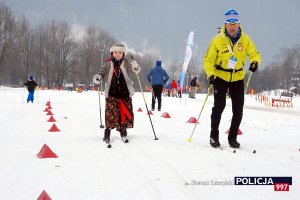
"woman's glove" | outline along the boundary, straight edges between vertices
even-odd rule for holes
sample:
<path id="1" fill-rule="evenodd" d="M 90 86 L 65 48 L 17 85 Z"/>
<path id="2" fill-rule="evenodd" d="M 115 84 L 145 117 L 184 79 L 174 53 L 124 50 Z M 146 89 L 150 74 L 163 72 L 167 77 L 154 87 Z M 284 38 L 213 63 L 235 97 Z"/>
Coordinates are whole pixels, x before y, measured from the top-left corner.
<path id="1" fill-rule="evenodd" d="M 137 74 L 140 73 L 141 69 L 139 65 L 138 65 L 136 61 L 132 61 L 131 63 L 132 71 Z"/>
<path id="2" fill-rule="evenodd" d="M 93 82 L 96 84 L 100 84 L 102 80 L 102 76 L 99 74 L 95 74 L 93 78 Z"/>

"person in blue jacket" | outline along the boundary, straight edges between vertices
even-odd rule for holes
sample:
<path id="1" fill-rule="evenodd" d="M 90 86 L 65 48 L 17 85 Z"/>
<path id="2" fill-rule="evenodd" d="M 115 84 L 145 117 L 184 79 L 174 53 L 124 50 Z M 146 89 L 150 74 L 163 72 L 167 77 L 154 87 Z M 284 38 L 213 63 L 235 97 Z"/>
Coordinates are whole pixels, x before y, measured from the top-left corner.
<path id="1" fill-rule="evenodd" d="M 148 80 L 148 81 L 152 83 L 152 91 L 153 89 L 152 96 L 152 111 L 156 110 L 155 109 L 155 105 L 156 97 L 158 100 L 158 111 L 162 110 L 161 109 L 161 104 L 162 100 L 161 98 L 164 85 L 168 80 L 169 78 L 169 76 L 166 71 L 162 68 L 160 59 L 156 61 L 156 66 L 152 69 L 150 71 L 147 76 Z"/>
<path id="2" fill-rule="evenodd" d="M 32 104 L 34 100 L 34 95 L 35 89 L 38 85 L 37 84 L 33 79 L 33 76 L 30 76 L 28 81 L 25 83 L 23 84 L 27 87 L 28 93 L 27 102 L 28 104 L 30 100 Z"/>

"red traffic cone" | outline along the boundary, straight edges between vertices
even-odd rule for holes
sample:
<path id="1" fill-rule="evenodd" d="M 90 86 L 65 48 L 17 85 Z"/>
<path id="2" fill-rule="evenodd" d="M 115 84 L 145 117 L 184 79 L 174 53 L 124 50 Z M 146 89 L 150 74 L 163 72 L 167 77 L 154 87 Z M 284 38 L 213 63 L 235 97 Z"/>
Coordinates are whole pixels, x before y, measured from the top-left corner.
<path id="1" fill-rule="evenodd" d="M 60 131 L 55 124 L 54 122 L 52 126 L 48 131 L 49 132 L 60 132 Z"/>
<path id="2" fill-rule="evenodd" d="M 58 156 L 45 144 L 44 144 L 40 151 L 37 155 L 37 157 L 41 159 L 46 158 L 57 158 Z"/>
<path id="3" fill-rule="evenodd" d="M 171 118 L 169 114 L 166 112 L 164 112 L 161 116 L 161 117 L 166 118 Z"/>
<path id="4" fill-rule="evenodd" d="M 47 122 L 56 122 L 56 121 L 52 115 L 51 115 L 49 119 L 48 118 Z"/>
<path id="5" fill-rule="evenodd" d="M 194 117 L 190 117 L 190 119 L 185 123 L 199 123 L 197 119 Z"/>
<path id="6" fill-rule="evenodd" d="M 48 112 L 48 108 L 49 107 L 45 108 L 46 109 L 42 112 Z"/>
<path id="7" fill-rule="evenodd" d="M 239 129 L 238 131 L 238 135 L 242 135 L 243 134 L 241 130 Z M 229 128 L 226 132 L 228 135 L 229 133 L 230 129 Z"/>
<path id="8" fill-rule="evenodd" d="M 142 109 L 140 108 L 136 111 L 138 112 L 142 112 Z"/>
<path id="9" fill-rule="evenodd" d="M 49 101 L 47 101 L 46 106 L 52 105 L 51 104 L 51 102 Z"/>
<path id="10" fill-rule="evenodd" d="M 45 190 L 40 194 L 40 195 L 37 200 L 52 200 L 48 194 L 47 194 Z"/>
<path id="11" fill-rule="evenodd" d="M 48 111 L 46 115 L 53 115 L 53 112 L 52 114 L 51 110 L 48 109 Z"/>
<path id="12" fill-rule="evenodd" d="M 148 111 L 148 115 L 152 115 L 154 114 L 150 111 Z"/>

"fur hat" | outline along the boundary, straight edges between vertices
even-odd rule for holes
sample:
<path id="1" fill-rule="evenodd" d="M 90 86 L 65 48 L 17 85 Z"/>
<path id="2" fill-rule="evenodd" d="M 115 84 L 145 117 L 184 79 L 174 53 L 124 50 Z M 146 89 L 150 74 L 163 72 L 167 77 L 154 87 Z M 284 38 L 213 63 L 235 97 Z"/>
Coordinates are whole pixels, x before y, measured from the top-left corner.
<path id="1" fill-rule="evenodd" d="M 114 44 L 110 49 L 110 53 L 117 51 L 124 52 L 122 53 L 126 54 L 126 49 L 125 45 L 124 45 L 120 43 L 116 43 L 118 44 Z"/>

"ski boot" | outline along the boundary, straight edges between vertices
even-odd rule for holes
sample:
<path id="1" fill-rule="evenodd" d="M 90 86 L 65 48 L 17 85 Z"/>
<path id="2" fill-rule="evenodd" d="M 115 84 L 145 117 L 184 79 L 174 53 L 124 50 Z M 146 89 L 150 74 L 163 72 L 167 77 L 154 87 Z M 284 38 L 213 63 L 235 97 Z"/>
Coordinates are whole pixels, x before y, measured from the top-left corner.
<path id="1" fill-rule="evenodd" d="M 239 131 L 233 131 L 230 129 L 228 137 L 228 142 L 230 146 L 230 147 L 235 148 L 239 148 L 240 146 L 240 144 L 237 140 L 237 132 Z"/>
<path id="2" fill-rule="evenodd" d="M 210 135 L 210 144 L 213 148 L 217 148 L 220 147 L 219 136 L 219 131 L 217 130 L 213 130 L 212 128 Z"/>
<path id="3" fill-rule="evenodd" d="M 235 148 L 239 148 L 240 147 L 240 143 L 235 139 L 231 140 L 228 140 L 230 147 Z"/>
<path id="4" fill-rule="evenodd" d="M 210 137 L 210 144 L 213 148 L 217 148 L 220 147 L 220 143 L 218 138 L 214 138 Z"/>
<path id="5" fill-rule="evenodd" d="M 103 141 L 107 143 L 110 143 L 110 132 L 111 130 L 107 128 L 106 128 L 104 132 L 104 134 Z"/>
<path id="6" fill-rule="evenodd" d="M 124 143 L 128 143 L 129 141 L 127 138 L 127 130 L 126 129 L 121 131 L 120 130 L 120 135 L 122 139 L 122 140 Z"/>

